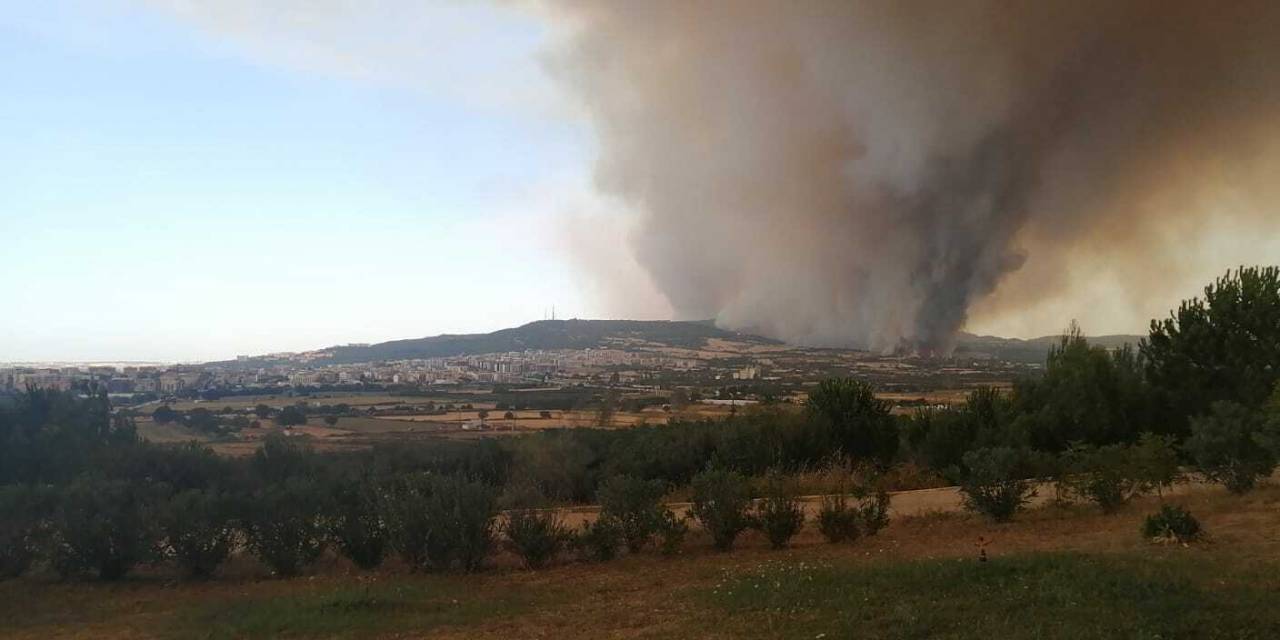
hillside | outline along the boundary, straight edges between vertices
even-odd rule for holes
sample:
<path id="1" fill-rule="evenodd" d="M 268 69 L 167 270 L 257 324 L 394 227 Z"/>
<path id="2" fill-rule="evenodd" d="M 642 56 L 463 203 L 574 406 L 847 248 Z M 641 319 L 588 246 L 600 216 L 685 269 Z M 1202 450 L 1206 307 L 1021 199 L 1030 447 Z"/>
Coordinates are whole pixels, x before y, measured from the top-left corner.
<path id="1" fill-rule="evenodd" d="M 977 354 L 985 354 L 998 359 L 1013 362 L 1043 362 L 1050 347 L 1058 343 L 1061 335 L 1051 335 L 1028 339 L 1008 338 L 961 333 L 957 338 L 956 355 Z M 1102 346 L 1109 349 L 1119 348 L 1126 344 L 1132 344 L 1135 348 L 1144 336 L 1123 334 L 1092 336 L 1087 338 L 1091 344 Z"/>
<path id="2" fill-rule="evenodd" d="M 323 364 L 338 364 L 470 355 L 530 350 L 579 349 L 615 346 L 627 341 L 640 341 L 678 347 L 697 348 L 704 346 L 709 338 L 752 344 L 778 344 L 766 338 L 720 329 L 711 321 L 668 321 L 590 320 L 571 319 L 536 321 L 517 327 L 481 334 L 447 334 L 423 338 L 399 340 L 367 345 L 347 345 L 327 348 L 311 362 Z"/>
<path id="3" fill-rule="evenodd" d="M 778 341 L 763 337 L 719 328 L 711 321 L 571 320 L 538 321 L 489 333 L 467 334 L 449 334 L 364 345 L 333 346 L 312 353 L 308 361 L 317 364 L 342 364 L 474 355 L 531 350 L 577 349 L 611 347 L 617 348 L 640 342 L 675 347 L 702 348 L 712 339 L 747 345 L 777 345 Z M 1058 341 L 1059 336 L 1046 336 L 1027 340 L 961 333 L 957 341 L 956 354 L 962 356 L 977 354 L 1011 362 L 1042 362 L 1050 346 Z M 1088 338 L 1093 342 L 1113 349 L 1125 343 L 1137 344 L 1140 335 L 1111 335 Z M 263 356 L 226 364 L 254 366 L 274 361 L 271 356 Z"/>

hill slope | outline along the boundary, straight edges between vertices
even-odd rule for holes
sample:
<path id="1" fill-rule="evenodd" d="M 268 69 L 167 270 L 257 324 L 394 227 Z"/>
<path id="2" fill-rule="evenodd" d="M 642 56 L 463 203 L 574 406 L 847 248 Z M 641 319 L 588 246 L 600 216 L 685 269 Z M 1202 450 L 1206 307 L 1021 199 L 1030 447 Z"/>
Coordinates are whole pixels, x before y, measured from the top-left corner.
<path id="1" fill-rule="evenodd" d="M 710 321 L 672 321 L 584 320 L 574 319 L 537 321 L 516 327 L 483 334 L 450 334 L 414 339 L 399 340 L 367 345 L 347 345 L 323 349 L 324 355 L 311 361 L 334 364 L 473 355 L 514 351 L 597 348 L 629 340 L 635 340 L 694 349 L 704 346 L 709 338 L 756 344 L 778 344 L 766 338 L 720 329 Z"/>
<path id="2" fill-rule="evenodd" d="M 711 321 L 571 320 L 539 320 L 517 327 L 481 334 L 450 334 L 365 345 L 334 346 L 312 353 L 308 361 L 317 364 L 341 364 L 473 355 L 518 351 L 618 347 L 637 342 L 695 349 L 705 347 L 708 340 L 715 339 L 750 345 L 777 345 L 778 341 L 754 335 L 719 328 Z M 1017 362 L 1042 362 L 1049 347 L 1058 341 L 1058 335 L 1025 340 L 962 333 L 957 340 L 956 355 L 982 354 L 1002 360 Z M 1136 344 L 1140 336 L 1117 335 L 1089 338 L 1091 342 L 1112 348 L 1128 343 Z M 225 364 L 255 366 L 276 361 L 270 355 Z"/>
<path id="3" fill-rule="evenodd" d="M 955 354 L 960 355 L 979 353 L 987 354 L 999 359 L 1012 362 L 1043 362 L 1050 347 L 1057 344 L 1061 338 L 1059 334 L 1028 339 L 1006 338 L 962 333 L 958 338 Z M 1126 344 L 1135 346 L 1146 336 L 1123 334 L 1108 335 L 1087 337 L 1090 344 L 1102 346 L 1109 349 L 1119 348 Z"/>

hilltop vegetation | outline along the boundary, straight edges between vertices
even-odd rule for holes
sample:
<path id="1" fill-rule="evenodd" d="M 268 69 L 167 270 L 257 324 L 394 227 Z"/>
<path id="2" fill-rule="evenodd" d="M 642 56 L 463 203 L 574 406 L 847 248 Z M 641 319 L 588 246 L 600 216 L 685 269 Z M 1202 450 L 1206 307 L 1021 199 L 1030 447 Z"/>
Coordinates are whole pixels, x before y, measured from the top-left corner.
<path id="1" fill-rule="evenodd" d="M 619 341 L 636 340 L 677 347 L 696 349 L 704 347 L 708 339 L 719 339 L 754 344 L 777 344 L 766 338 L 719 329 L 713 322 L 608 320 L 572 320 L 541 320 L 516 327 L 483 334 L 448 334 L 424 338 L 399 340 L 368 345 L 337 346 L 324 349 L 326 356 L 316 359 L 317 363 L 334 364 L 474 355 L 530 350 L 579 349 L 617 346 Z"/>
<path id="2" fill-rule="evenodd" d="M 712 321 L 572 320 L 536 321 L 517 327 L 481 334 L 447 334 L 429 337 L 391 341 L 367 345 L 345 345 L 325 348 L 312 362 L 316 364 L 340 364 L 479 355 L 534 350 L 602 348 L 625 348 L 636 343 L 690 349 L 704 349 L 712 338 L 742 345 L 782 345 L 778 341 L 749 333 L 721 329 Z M 1008 362 L 1039 363 L 1057 340 L 1057 335 L 1024 340 L 962 333 L 957 338 L 956 355 L 981 354 Z M 1109 348 L 1117 348 L 1125 344 L 1136 345 L 1142 337 L 1133 334 L 1090 337 L 1092 343 Z M 212 364 L 231 364 L 254 365 L 272 361 L 271 357 L 263 356 L 242 361 Z"/>

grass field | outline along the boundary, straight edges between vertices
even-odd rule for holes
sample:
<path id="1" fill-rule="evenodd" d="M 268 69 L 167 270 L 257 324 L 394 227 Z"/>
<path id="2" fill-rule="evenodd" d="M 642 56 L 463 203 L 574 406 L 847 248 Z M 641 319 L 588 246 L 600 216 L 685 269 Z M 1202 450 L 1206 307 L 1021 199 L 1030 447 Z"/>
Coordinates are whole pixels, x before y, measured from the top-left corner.
<path id="1" fill-rule="evenodd" d="M 1109 517 L 1085 507 L 1049 507 L 1030 511 L 1010 525 L 993 525 L 964 514 L 942 511 L 898 518 L 878 536 L 839 546 L 825 544 L 810 526 L 787 551 L 770 551 L 761 538 L 749 534 L 732 553 L 716 554 L 695 531 L 683 555 L 668 559 L 648 552 L 604 564 L 568 561 L 539 572 L 517 570 L 514 557 L 498 556 L 489 570 L 475 575 L 412 575 L 393 565 L 373 575 L 359 573 L 338 558 L 326 557 L 311 576 L 289 580 L 270 579 L 254 562 L 239 557 L 213 582 L 187 583 L 157 569 L 116 584 L 60 583 L 47 573 L 0 583 L 0 638 L 274 638 L 722 638 L 1272 638 L 1280 635 L 1280 486 L 1272 485 L 1242 498 L 1211 488 L 1177 498 L 1201 518 L 1211 538 L 1193 546 L 1151 544 L 1138 538 L 1139 522 L 1158 502 L 1147 499 Z M 975 561 L 977 537 L 988 539 L 989 563 Z"/>
<path id="2" fill-rule="evenodd" d="M 713 591 L 709 601 L 720 610 L 750 622 L 739 635 L 766 638 L 1105 638 L 1244 637 L 1273 638 L 1280 634 L 1280 617 L 1271 606 L 1279 586 L 1274 566 L 1261 567 L 1232 562 L 1217 566 L 1206 566 L 1206 558 L 1187 554 L 1051 552 L 1013 555 L 978 564 L 970 558 L 879 563 L 861 567 L 838 563 L 798 564 L 771 562 L 749 572 L 729 574 Z M 1224 569 L 1233 573 L 1229 582 L 1220 578 Z"/>
<path id="3" fill-rule="evenodd" d="M 149 441 L 159 444 L 171 444 L 192 441 L 203 442 L 208 441 L 209 437 L 198 433 L 184 426 L 172 423 L 166 424 L 158 424 L 149 419 L 136 419 L 135 422 L 140 436 Z"/>

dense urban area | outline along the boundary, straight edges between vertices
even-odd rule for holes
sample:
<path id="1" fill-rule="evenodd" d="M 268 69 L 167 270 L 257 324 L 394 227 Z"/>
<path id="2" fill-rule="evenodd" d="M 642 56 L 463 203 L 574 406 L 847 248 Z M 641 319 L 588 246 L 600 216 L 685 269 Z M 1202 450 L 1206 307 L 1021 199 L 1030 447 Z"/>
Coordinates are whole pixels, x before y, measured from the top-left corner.
<path id="1" fill-rule="evenodd" d="M 796 349 L 777 345 L 763 346 L 723 341 L 713 349 L 690 349 L 657 345 L 630 347 L 541 350 L 342 364 L 316 363 L 326 352 L 284 353 L 258 357 L 243 356 L 231 363 L 167 365 L 155 364 L 34 365 L 0 367 L 0 389 L 16 390 L 28 387 L 68 390 L 97 386 L 125 402 L 135 398 L 145 401 L 166 397 L 214 399 L 223 396 L 283 389 L 345 388 L 349 390 L 398 388 L 439 389 L 489 385 L 547 385 L 622 384 L 633 388 L 656 391 L 680 386 L 715 387 L 742 383 L 761 388 L 792 389 L 835 374 L 858 375 L 878 382 L 887 390 L 919 391 L 944 387 L 948 384 L 991 383 L 1034 371 L 1042 365 L 1037 362 L 1006 362 L 989 353 L 969 353 L 950 358 L 928 358 L 911 355 L 881 355 L 849 349 Z M 1041 360 L 1048 347 L 1040 348 Z"/>

